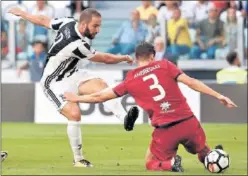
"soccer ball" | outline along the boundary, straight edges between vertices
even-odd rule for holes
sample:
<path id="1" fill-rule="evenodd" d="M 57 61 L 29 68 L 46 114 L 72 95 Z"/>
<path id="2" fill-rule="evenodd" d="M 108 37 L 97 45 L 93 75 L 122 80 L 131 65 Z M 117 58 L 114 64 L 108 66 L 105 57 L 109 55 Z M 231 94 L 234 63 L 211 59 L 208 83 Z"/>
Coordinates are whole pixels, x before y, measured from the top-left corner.
<path id="1" fill-rule="evenodd" d="M 215 149 L 211 151 L 210 151 L 205 158 L 204 164 L 207 170 L 212 173 L 219 173 L 223 172 L 229 168 L 230 161 L 229 156 L 225 151 L 219 149 Z"/>

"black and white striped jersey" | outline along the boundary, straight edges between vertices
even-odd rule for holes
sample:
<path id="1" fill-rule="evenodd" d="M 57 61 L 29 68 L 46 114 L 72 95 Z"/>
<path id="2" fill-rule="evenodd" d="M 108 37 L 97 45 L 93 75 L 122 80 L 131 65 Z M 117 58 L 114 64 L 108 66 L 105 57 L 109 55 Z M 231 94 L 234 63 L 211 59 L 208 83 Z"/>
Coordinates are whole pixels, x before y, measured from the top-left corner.
<path id="1" fill-rule="evenodd" d="M 78 29 L 78 23 L 75 19 L 71 18 L 61 18 L 59 19 L 55 19 L 51 20 L 50 27 L 57 32 L 57 34 L 54 42 L 49 49 L 48 54 L 47 63 L 43 74 L 43 78 L 53 75 L 53 80 L 57 81 L 61 81 L 64 77 L 68 77 L 78 70 L 81 65 L 78 63 L 82 60 L 87 60 L 91 58 L 95 55 L 96 51 L 85 41 L 88 39 L 81 35 Z"/>

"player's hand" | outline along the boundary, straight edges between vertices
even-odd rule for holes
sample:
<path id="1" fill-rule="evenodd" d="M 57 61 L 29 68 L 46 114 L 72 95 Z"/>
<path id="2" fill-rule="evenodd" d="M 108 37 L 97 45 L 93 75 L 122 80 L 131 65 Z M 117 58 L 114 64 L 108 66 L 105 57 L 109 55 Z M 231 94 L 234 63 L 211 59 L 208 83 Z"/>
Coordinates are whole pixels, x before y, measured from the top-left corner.
<path id="1" fill-rule="evenodd" d="M 132 57 L 128 55 L 125 55 L 121 57 L 124 57 L 124 59 L 127 63 L 131 65 L 134 61 Z"/>
<path id="2" fill-rule="evenodd" d="M 21 16 L 22 15 L 24 11 L 19 8 L 15 7 L 17 8 L 13 8 L 8 11 L 8 13 L 10 13 L 17 16 Z"/>
<path id="3" fill-rule="evenodd" d="M 233 108 L 237 107 L 237 105 L 229 99 L 229 98 L 222 95 L 218 97 L 218 98 L 222 104 L 223 104 L 228 108 Z"/>
<path id="4" fill-rule="evenodd" d="M 65 92 L 63 96 L 63 99 L 66 101 L 74 102 L 77 103 L 78 101 L 78 95 L 74 94 L 76 93 L 69 92 Z"/>

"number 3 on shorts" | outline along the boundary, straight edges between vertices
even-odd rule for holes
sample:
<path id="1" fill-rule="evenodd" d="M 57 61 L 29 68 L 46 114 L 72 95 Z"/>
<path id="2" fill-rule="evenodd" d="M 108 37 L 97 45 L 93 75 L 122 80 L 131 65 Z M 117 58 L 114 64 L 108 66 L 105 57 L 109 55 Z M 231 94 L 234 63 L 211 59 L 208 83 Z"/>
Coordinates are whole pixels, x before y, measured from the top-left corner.
<path id="1" fill-rule="evenodd" d="M 153 96 L 154 101 L 158 101 L 162 99 L 166 96 L 165 90 L 163 88 L 159 83 L 157 76 L 154 74 L 150 74 L 148 75 L 144 77 L 143 76 L 143 81 L 148 81 L 146 80 L 151 79 L 154 81 L 154 85 L 153 83 L 150 87 L 149 85 L 150 90 L 157 89 L 158 89 L 158 90 L 160 94 L 154 97 Z"/>

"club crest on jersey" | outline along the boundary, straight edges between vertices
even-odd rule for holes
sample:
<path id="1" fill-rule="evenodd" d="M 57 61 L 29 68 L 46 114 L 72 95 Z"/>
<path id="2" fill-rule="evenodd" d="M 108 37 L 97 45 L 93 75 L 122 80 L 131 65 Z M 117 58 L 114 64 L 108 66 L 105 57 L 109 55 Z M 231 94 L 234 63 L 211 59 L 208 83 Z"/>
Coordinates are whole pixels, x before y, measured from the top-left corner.
<path id="1" fill-rule="evenodd" d="M 167 112 L 169 109 L 171 105 L 169 102 L 162 102 L 160 106 L 163 112 Z"/>

